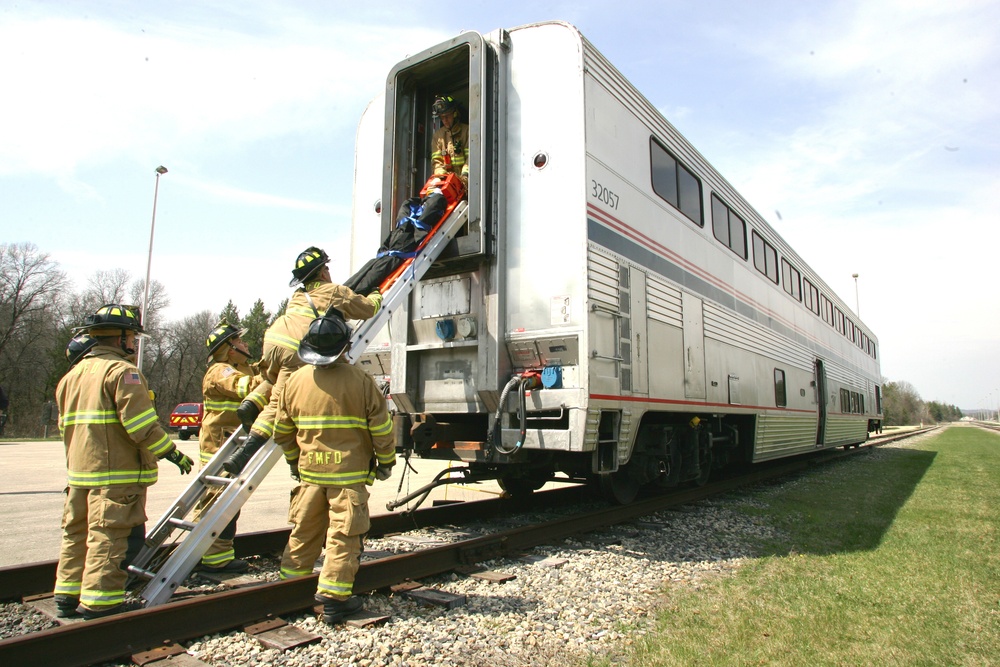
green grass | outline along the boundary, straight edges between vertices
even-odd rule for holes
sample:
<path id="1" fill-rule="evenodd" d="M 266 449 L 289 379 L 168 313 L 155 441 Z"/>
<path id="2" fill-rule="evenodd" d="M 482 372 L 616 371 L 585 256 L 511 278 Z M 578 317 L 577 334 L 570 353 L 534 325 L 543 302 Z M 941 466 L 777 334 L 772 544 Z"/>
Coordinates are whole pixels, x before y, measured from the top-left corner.
<path id="1" fill-rule="evenodd" d="M 783 536 L 759 547 L 762 555 L 731 576 L 717 579 L 696 590 L 682 587 L 668 588 L 653 631 L 638 641 L 628 660 L 630 665 L 991 665 L 1000 663 L 1000 436 L 971 427 L 953 427 L 908 448 L 886 448 L 851 460 L 829 464 L 788 482 L 754 491 L 747 502 L 738 502 L 743 511 L 762 514 Z"/>

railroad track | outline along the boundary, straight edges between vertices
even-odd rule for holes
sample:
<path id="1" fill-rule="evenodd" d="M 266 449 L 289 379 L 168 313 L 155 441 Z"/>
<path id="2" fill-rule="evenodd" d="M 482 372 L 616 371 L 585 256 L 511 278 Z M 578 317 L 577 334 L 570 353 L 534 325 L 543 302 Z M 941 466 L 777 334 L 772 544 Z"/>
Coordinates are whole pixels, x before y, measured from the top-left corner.
<path id="1" fill-rule="evenodd" d="M 290 580 L 258 584 L 190 598 L 179 597 L 168 604 L 92 621 L 80 622 L 0 641 L 0 665 L 86 665 L 119 659 L 153 649 L 166 657 L 172 644 L 314 608 L 315 575 Z M 626 506 L 608 507 L 401 554 L 363 562 L 355 583 L 354 592 L 361 594 L 471 566 L 487 560 L 518 556 L 534 547 L 625 522 L 675 506 L 686 504 L 748 485 L 778 478 L 829 460 L 866 451 L 867 447 L 849 450 L 830 450 L 817 457 L 788 460 L 757 468 L 749 474 L 637 502 Z M 587 491 L 581 486 L 536 493 L 522 499 L 492 499 L 427 508 L 408 515 L 387 515 L 373 518 L 371 538 L 408 530 L 494 518 L 588 500 Z M 55 561 L 0 569 L 0 599 L 9 600 L 50 593 L 55 569 Z M 278 553 L 287 541 L 288 530 L 239 535 L 236 546 L 239 556 Z M 879 437 L 877 445 L 904 439 L 931 429 Z"/>
<path id="2" fill-rule="evenodd" d="M 974 421 L 973 424 L 974 425 L 987 430 L 1000 431 L 1000 424 L 978 421 Z"/>

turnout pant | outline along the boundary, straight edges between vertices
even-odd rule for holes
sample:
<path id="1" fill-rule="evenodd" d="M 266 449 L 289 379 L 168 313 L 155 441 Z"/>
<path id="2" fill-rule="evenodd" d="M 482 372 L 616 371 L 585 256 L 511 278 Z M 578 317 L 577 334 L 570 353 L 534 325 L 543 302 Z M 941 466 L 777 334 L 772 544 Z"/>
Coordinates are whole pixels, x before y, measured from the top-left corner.
<path id="1" fill-rule="evenodd" d="M 317 594 L 344 600 L 352 594 L 354 581 L 359 568 L 363 537 L 371 527 L 368 506 L 369 493 L 364 483 L 345 487 L 323 486 L 302 483 L 292 491 L 288 522 L 294 524 L 281 561 L 281 575 L 283 579 L 310 574 L 326 540 L 325 558 L 318 582 Z"/>
<path id="2" fill-rule="evenodd" d="M 234 560 L 235 554 L 233 545 L 237 527 L 237 521 L 241 512 L 237 512 L 230 522 L 219 534 L 217 538 L 202 557 L 200 562 L 204 565 L 215 567 L 221 567 Z M 215 501 L 221 493 L 221 489 L 208 492 L 196 504 L 192 517 L 196 521 L 200 520 L 201 516 Z"/>
<path id="3" fill-rule="evenodd" d="M 88 489 L 68 487 L 62 523 L 62 541 L 54 594 L 78 598 L 84 607 L 98 611 L 123 603 L 127 573 L 122 567 L 128 551 L 130 534 L 146 520 L 145 507 L 147 486 L 130 485 L 118 487 Z"/>

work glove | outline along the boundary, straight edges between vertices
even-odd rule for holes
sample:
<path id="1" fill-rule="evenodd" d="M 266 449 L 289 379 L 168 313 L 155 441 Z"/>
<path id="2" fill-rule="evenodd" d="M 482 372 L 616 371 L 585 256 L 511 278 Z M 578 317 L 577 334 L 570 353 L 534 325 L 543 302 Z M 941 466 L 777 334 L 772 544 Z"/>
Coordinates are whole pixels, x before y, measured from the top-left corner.
<path id="1" fill-rule="evenodd" d="M 236 411 L 246 433 L 249 434 L 256 419 L 260 412 L 260 408 L 252 400 L 243 400 Z"/>
<path id="2" fill-rule="evenodd" d="M 383 297 L 379 290 L 377 289 L 370 294 L 366 297 L 374 304 L 376 313 L 380 310 L 383 298 Z"/>
<path id="3" fill-rule="evenodd" d="M 293 460 L 289 460 L 288 463 L 290 470 L 290 474 L 291 478 L 297 482 L 301 482 L 298 465 L 298 458 Z"/>
<path id="4" fill-rule="evenodd" d="M 376 478 L 381 481 L 387 480 L 391 477 L 393 465 L 385 465 L 380 463 L 376 467 Z"/>
<path id="5" fill-rule="evenodd" d="M 166 459 L 178 467 L 182 475 L 189 474 L 193 467 L 193 463 L 192 459 L 185 455 L 180 450 L 175 448 L 175 449 L 165 456 Z"/>

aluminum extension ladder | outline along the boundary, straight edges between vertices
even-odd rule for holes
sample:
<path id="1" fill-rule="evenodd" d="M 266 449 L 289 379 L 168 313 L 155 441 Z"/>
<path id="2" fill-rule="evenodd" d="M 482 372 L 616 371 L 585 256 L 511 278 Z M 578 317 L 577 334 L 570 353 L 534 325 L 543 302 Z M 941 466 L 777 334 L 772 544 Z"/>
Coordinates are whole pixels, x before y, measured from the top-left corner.
<path id="1" fill-rule="evenodd" d="M 240 474 L 234 477 L 223 471 L 222 464 L 243 442 L 245 435 L 240 428 L 199 471 L 187 488 L 148 533 L 142 549 L 127 570 L 133 578 L 147 581 L 141 595 L 147 608 L 165 604 L 188 576 L 221 532 L 232 520 L 283 454 L 282 449 L 271 438 L 253 456 Z M 440 224 L 416 256 L 403 264 L 403 270 L 384 296 L 380 310 L 375 316 L 362 322 L 352 335 L 345 357 L 351 365 L 356 363 L 376 335 L 385 325 L 468 219 L 467 202 L 460 202 Z M 212 496 L 216 498 L 196 517 L 190 516 L 200 500 Z M 181 538 L 166 549 L 162 548 L 175 533 Z"/>

